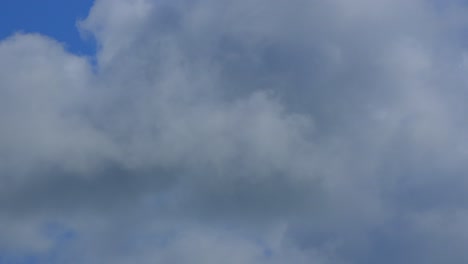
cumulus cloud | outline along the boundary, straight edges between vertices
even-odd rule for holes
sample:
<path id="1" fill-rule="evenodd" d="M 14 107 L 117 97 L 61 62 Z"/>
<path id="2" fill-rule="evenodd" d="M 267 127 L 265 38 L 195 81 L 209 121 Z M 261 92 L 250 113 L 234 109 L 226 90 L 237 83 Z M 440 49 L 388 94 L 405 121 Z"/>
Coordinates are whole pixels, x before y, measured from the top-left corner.
<path id="1" fill-rule="evenodd" d="M 309 263 L 326 264 L 359 263 L 464 263 L 468 257 L 462 246 L 467 240 L 466 180 L 468 149 L 466 117 L 466 74 L 465 23 L 461 14 L 467 8 L 459 1 L 397 0 L 268 1 L 264 0 L 210 1 L 96 0 L 87 18 L 77 23 L 81 32 L 92 35 L 99 45 L 95 66 L 89 58 L 70 54 L 57 41 L 39 34 L 18 34 L 0 41 L 0 262 L 15 263 L 33 260 L 40 263 Z"/>

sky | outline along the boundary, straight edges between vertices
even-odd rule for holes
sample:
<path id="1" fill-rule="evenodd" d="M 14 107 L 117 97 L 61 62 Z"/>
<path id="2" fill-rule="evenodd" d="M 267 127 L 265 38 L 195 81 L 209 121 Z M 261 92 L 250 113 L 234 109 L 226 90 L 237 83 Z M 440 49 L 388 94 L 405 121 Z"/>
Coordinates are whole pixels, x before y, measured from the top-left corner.
<path id="1" fill-rule="evenodd" d="M 94 1 L 92 0 L 71 0 L 67 1 L 53 0 L 31 1 L 33 0 L 2 0 L 0 11 L 0 38 L 3 39 L 15 33 L 38 33 L 52 38 L 64 44 L 67 50 L 75 54 L 85 55 L 94 54 L 95 50 L 95 45 L 91 36 L 81 35 L 77 27 L 77 22 L 85 18 Z"/>
<path id="2" fill-rule="evenodd" d="M 457 0 L 236 0 L 167 0 L 5 1 L 0 4 L 0 264 L 92 264 L 96 263 L 253 264 L 405 264 L 467 263 L 468 257 L 468 162 L 468 80 L 467 3 Z"/>

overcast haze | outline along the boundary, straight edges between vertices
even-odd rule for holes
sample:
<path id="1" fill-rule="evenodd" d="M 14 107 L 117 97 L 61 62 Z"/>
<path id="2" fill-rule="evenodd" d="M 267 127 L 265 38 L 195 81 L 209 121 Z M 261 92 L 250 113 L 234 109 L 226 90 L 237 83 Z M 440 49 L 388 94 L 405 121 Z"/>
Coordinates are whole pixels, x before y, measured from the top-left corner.
<path id="1" fill-rule="evenodd" d="M 467 3 L 460 0 L 148 0 L 96 0 L 85 19 L 77 21 L 77 29 L 83 37 L 97 41 L 96 55 L 75 55 L 60 41 L 39 33 L 17 33 L 0 41 L 0 263 L 140 264 L 270 264 L 406 264 L 467 263 L 468 259 L 468 86 Z"/>

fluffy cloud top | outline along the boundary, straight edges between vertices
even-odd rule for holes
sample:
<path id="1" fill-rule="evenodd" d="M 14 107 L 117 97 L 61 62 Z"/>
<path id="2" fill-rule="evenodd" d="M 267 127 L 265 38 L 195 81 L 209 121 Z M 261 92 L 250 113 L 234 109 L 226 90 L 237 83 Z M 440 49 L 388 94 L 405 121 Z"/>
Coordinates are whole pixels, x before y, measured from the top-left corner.
<path id="1" fill-rule="evenodd" d="M 59 42 L 38 34 L 18 34 L 0 41 L 0 263 L 187 263 L 200 264 L 223 263 L 299 263 L 329 264 L 380 263 L 467 263 L 468 254 L 463 246 L 468 242 L 468 162 L 468 128 L 466 124 L 468 92 L 465 7 L 460 1 L 400 0 L 297 0 L 287 1 L 247 0 L 229 1 L 209 0 L 97 0 L 86 19 L 78 23 L 80 30 L 95 37 L 99 45 L 95 66 L 89 58 L 69 54 Z"/>

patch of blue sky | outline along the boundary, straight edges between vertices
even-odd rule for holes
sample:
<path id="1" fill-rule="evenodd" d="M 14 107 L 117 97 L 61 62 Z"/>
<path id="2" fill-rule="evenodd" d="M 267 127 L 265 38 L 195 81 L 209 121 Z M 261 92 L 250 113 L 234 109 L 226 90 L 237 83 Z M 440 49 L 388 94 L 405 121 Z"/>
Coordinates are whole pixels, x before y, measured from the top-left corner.
<path id="1" fill-rule="evenodd" d="M 44 235 L 49 239 L 54 242 L 54 247 L 46 254 L 42 257 L 40 263 L 57 263 L 57 259 L 60 257 L 60 253 L 65 250 L 69 247 L 73 246 L 73 242 L 78 239 L 78 233 L 74 230 L 59 223 L 55 222 L 51 222 L 44 225 L 43 230 Z"/>
<path id="2" fill-rule="evenodd" d="M 53 242 L 52 248 L 46 252 L 18 252 L 14 253 L 8 252 L 0 252 L 0 264 L 47 264 L 58 263 L 57 259 L 60 257 L 60 253 L 68 247 L 72 246 L 72 243 L 76 240 L 78 236 L 76 232 L 70 228 L 69 228 L 58 223 L 46 223 L 42 228 L 42 233 L 45 237 Z"/>
<path id="3" fill-rule="evenodd" d="M 89 38 L 83 38 L 80 33 L 77 26 L 77 21 L 84 19 L 87 15 L 92 5 L 94 0 L 19 0 L 2 0 L 0 3 L 0 39 L 4 39 L 17 32 L 28 33 L 38 33 L 54 39 L 64 44 L 66 49 L 71 52 L 78 55 L 91 55 L 95 53 L 96 47 L 94 41 Z"/>

